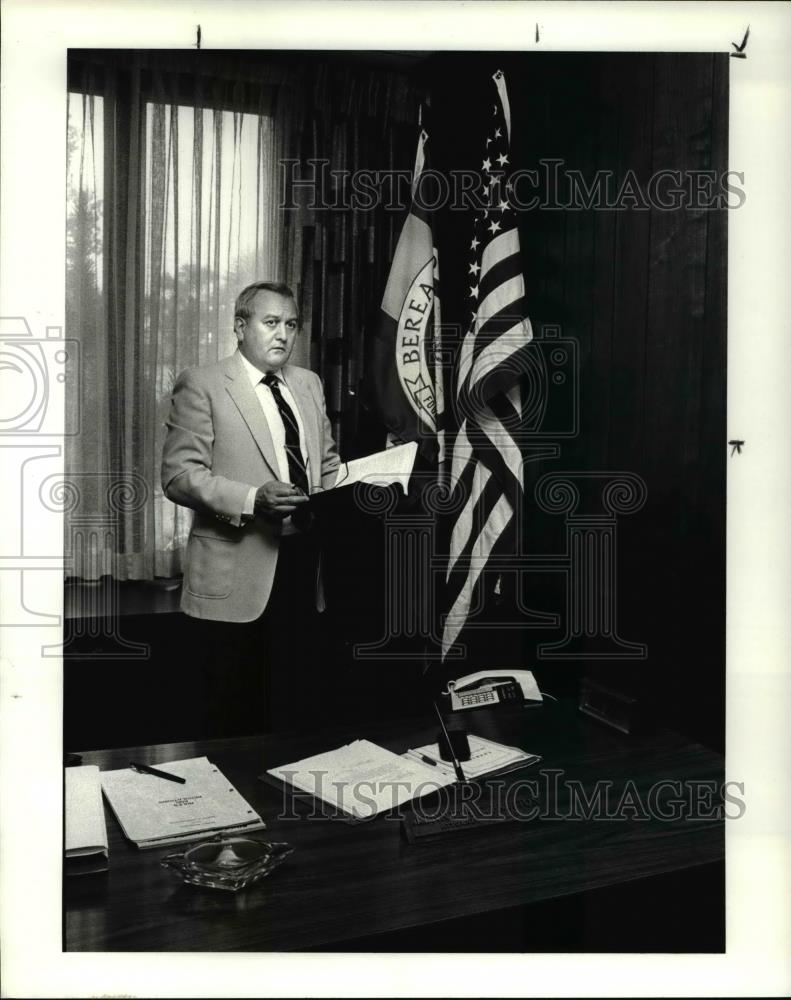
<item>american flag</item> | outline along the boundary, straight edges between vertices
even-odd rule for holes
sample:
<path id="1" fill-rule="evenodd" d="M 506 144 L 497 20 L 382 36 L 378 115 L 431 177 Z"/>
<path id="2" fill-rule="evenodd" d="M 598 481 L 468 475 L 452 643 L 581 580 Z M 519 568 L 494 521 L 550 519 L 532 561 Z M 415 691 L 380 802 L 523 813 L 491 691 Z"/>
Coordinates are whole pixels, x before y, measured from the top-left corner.
<path id="1" fill-rule="evenodd" d="M 454 496 L 453 509 L 460 509 L 451 532 L 447 573 L 447 614 L 443 629 L 442 654 L 444 658 L 464 627 L 471 608 L 480 606 L 484 569 L 493 553 L 516 552 L 517 510 L 521 510 L 524 488 L 518 430 L 522 422 L 520 380 L 528 366 L 527 347 L 533 337 L 526 309 L 518 230 L 514 210 L 508 199 L 512 195 L 510 151 L 510 111 L 504 74 L 499 69 L 493 76 L 495 91 L 487 128 L 481 169 L 485 184 L 485 207 L 475 212 L 469 254 L 469 288 L 470 322 L 456 361 L 453 383 L 459 425 L 452 451 L 450 481 Z"/>

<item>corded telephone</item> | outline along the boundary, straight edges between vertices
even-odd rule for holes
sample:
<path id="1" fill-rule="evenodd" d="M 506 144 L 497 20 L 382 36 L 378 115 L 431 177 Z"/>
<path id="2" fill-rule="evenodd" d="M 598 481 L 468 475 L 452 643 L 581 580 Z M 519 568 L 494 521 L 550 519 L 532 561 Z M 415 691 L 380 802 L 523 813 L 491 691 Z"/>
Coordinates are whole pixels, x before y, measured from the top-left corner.
<path id="1" fill-rule="evenodd" d="M 447 693 L 450 697 L 452 710 L 466 709 L 526 700 L 544 700 L 533 676 L 529 670 L 504 670 L 485 670 L 468 675 L 448 683 Z"/>

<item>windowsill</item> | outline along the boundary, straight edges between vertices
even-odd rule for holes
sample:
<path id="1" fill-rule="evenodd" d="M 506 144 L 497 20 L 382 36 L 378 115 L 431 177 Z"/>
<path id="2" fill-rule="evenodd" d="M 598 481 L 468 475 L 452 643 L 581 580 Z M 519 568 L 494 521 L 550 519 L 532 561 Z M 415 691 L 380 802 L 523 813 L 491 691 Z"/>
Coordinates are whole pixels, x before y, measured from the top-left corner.
<path id="1" fill-rule="evenodd" d="M 74 579 L 67 580 L 64 586 L 64 619 L 111 617 L 179 612 L 182 577 L 163 578 L 152 581 L 129 581 L 121 582 L 106 576 L 97 581 L 90 582 Z"/>

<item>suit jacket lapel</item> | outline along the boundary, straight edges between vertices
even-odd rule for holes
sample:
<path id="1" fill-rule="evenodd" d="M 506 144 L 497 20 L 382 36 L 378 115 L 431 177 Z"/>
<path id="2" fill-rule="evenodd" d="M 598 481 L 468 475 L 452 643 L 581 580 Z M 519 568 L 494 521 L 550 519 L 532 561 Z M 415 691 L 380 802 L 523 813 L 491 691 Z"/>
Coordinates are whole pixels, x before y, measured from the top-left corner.
<path id="1" fill-rule="evenodd" d="M 309 483 L 314 487 L 321 484 L 321 446 L 319 421 L 321 418 L 313 396 L 300 371 L 291 365 L 285 365 L 282 372 L 291 393 L 299 409 L 305 435 L 305 443 L 309 461 Z"/>
<path id="2" fill-rule="evenodd" d="M 228 380 L 226 387 L 255 440 L 266 463 L 275 477 L 279 478 L 278 465 L 270 432 L 260 404 L 242 363 L 238 350 L 234 355 L 230 356 L 225 363 L 225 375 Z"/>

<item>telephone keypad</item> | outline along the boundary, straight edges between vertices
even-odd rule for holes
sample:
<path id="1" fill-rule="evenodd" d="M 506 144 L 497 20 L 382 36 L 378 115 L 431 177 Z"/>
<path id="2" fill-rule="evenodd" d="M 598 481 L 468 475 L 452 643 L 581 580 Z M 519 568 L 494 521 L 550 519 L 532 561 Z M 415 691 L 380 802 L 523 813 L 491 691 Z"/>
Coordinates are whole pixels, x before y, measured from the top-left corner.
<path id="1" fill-rule="evenodd" d="M 481 705 L 496 703 L 498 702 L 498 697 L 495 692 L 491 691 L 473 692 L 459 695 L 460 702 L 463 707 L 477 707 Z"/>
<path id="2" fill-rule="evenodd" d="M 458 697 L 461 708 L 471 708 L 509 702 L 522 701 L 522 690 L 516 682 L 511 682 L 502 684 L 498 684 L 492 689 L 459 693 Z"/>

